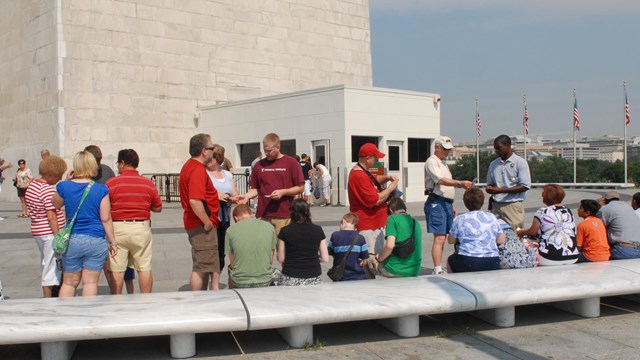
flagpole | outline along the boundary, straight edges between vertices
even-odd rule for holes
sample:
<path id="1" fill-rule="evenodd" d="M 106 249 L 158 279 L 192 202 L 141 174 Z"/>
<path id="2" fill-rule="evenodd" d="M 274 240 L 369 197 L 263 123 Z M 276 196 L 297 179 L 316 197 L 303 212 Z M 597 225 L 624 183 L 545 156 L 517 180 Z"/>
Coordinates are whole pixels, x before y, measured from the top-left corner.
<path id="1" fill-rule="evenodd" d="M 577 159 L 576 146 L 576 131 L 575 120 L 574 120 L 573 127 L 573 181 L 575 185 L 577 183 L 576 168 Z M 573 112 L 574 110 L 574 119 L 575 119 L 575 113 L 577 104 L 576 99 L 576 90 L 574 87 L 573 91 L 574 107 Z"/>
<path id="2" fill-rule="evenodd" d="M 526 94 L 523 94 L 523 102 L 524 106 L 523 119 L 523 123 L 524 143 L 524 160 L 527 161 L 527 142 L 528 126 L 527 121 L 528 121 L 527 117 L 526 100 Z"/>
<path id="3" fill-rule="evenodd" d="M 626 80 L 623 83 L 623 87 L 625 106 L 624 104 L 625 109 L 624 114 L 624 179 L 625 187 L 628 181 L 628 173 L 627 140 L 627 128 L 628 126 L 626 113 L 626 109 L 628 102 L 626 88 L 627 83 Z"/>
<path id="4" fill-rule="evenodd" d="M 479 116 L 478 111 L 478 100 L 476 97 L 476 120 L 475 118 L 476 126 L 476 177 L 478 184 L 480 181 L 480 152 L 479 145 L 480 129 L 478 120 Z"/>

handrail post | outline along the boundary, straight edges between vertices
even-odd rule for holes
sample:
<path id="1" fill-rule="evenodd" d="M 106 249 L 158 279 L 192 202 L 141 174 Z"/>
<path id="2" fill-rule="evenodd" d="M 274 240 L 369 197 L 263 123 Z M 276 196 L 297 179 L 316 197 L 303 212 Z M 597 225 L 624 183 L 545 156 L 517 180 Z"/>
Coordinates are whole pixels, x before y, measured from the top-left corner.
<path id="1" fill-rule="evenodd" d="M 342 206 L 341 202 L 340 201 L 340 167 L 337 167 L 336 172 L 336 182 L 334 182 L 338 185 L 337 192 L 337 201 L 336 206 Z"/>
<path id="2" fill-rule="evenodd" d="M 165 174 L 165 194 L 166 202 L 170 203 L 171 202 L 170 191 L 170 183 L 169 174 Z"/>

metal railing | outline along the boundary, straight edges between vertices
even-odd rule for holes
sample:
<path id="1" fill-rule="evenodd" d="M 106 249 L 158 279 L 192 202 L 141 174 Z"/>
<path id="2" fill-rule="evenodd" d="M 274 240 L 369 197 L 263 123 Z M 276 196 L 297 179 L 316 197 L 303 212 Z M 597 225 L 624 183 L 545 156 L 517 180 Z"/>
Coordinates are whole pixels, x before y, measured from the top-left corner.
<path id="1" fill-rule="evenodd" d="M 175 202 L 180 202 L 179 174 L 175 173 L 158 173 L 154 174 L 144 174 L 142 175 L 152 180 L 158 190 L 160 196 L 163 201 L 168 203 Z M 249 189 L 249 173 L 247 170 L 245 173 L 233 174 L 234 180 L 239 194 L 245 194 Z"/>

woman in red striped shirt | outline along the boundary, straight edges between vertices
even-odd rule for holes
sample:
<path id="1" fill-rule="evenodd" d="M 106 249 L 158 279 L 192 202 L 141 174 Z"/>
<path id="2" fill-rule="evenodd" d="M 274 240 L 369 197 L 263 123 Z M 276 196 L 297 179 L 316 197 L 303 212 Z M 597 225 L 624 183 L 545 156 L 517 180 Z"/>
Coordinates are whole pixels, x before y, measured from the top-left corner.
<path id="1" fill-rule="evenodd" d="M 53 236 L 65 225 L 64 212 L 54 207 L 51 201 L 55 190 L 52 186 L 59 182 L 67 169 L 66 161 L 56 156 L 50 156 L 40 163 L 39 168 L 40 178 L 31 182 L 25 192 L 25 201 L 31 220 L 31 231 L 40 251 L 40 257 L 42 269 L 41 283 L 44 297 L 52 297 L 52 287 L 60 285 L 61 277 L 61 267 L 54 255 L 52 247 Z"/>

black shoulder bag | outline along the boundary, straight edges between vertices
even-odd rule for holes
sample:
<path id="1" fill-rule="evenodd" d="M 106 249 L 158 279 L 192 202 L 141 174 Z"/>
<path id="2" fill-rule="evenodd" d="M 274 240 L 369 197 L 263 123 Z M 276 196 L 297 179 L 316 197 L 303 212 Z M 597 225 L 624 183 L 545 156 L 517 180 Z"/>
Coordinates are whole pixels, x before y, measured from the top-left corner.
<path id="1" fill-rule="evenodd" d="M 407 257 L 411 255 L 415 250 L 415 241 L 414 237 L 415 229 L 415 219 L 412 218 L 412 232 L 408 239 L 400 243 L 396 242 L 393 251 L 392 249 L 392 254 L 397 257 L 402 259 Z"/>
<path id="2" fill-rule="evenodd" d="M 348 257 L 351 252 L 354 245 L 358 238 L 359 234 L 360 233 L 356 233 L 353 240 L 347 252 L 343 256 L 339 264 L 334 266 L 327 271 L 327 275 L 331 280 L 335 282 L 339 281 L 343 281 L 345 267 L 346 265 L 346 261 Z"/>

